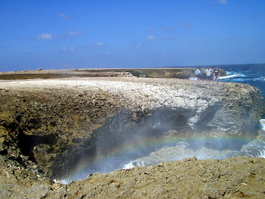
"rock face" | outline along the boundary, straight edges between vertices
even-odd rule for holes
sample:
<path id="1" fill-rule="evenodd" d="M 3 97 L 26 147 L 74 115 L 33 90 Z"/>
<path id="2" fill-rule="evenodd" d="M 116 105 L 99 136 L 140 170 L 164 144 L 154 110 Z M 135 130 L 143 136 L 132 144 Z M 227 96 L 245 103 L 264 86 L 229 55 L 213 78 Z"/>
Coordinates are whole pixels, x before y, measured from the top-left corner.
<path id="1" fill-rule="evenodd" d="M 32 198 L 44 197 L 57 198 L 64 197 L 69 198 L 96 197 L 100 198 L 107 196 L 109 190 L 114 197 L 138 197 L 145 192 L 146 196 L 164 198 L 171 197 L 173 193 L 182 194 L 181 188 L 173 189 L 167 186 L 180 186 L 177 179 L 184 178 L 185 189 L 189 189 L 183 197 L 197 196 L 197 198 L 205 197 L 216 198 L 223 196 L 255 196 L 252 192 L 245 192 L 245 186 L 254 186 L 259 174 L 264 172 L 264 159 L 233 159 L 231 169 L 244 167 L 245 162 L 250 165 L 255 164 L 260 173 L 251 173 L 257 170 L 246 171 L 244 182 L 236 176 L 236 180 L 221 190 L 214 188 L 228 178 L 223 168 L 229 166 L 229 160 L 225 161 L 222 168 L 212 166 L 222 170 L 222 172 L 207 174 L 207 169 L 194 179 L 204 191 L 196 194 L 188 185 L 191 181 L 185 179 L 190 171 L 184 171 L 184 177 L 179 176 L 171 180 L 162 173 L 178 171 L 174 164 L 182 164 L 181 162 L 169 163 L 148 168 L 136 168 L 132 170 L 126 170 L 116 171 L 111 174 L 99 174 L 100 178 L 93 176 L 83 181 L 78 181 L 69 185 L 60 185 L 50 181 L 50 177 L 59 178 L 69 174 L 78 162 L 85 158 L 93 158 L 96 153 L 104 154 L 115 145 L 138 141 L 137 137 L 143 134 L 147 137 L 182 136 L 189 134 L 207 134 L 211 136 L 221 135 L 236 136 L 257 136 L 257 123 L 265 111 L 265 105 L 259 90 L 248 85 L 231 83 L 208 84 L 204 82 L 174 79 L 154 79 L 126 77 L 99 78 L 77 78 L 1 81 L 0 88 L 1 101 L 0 108 L 0 153 L 3 179 L 8 179 L 8 184 L 2 186 L 4 196 L 14 198 L 28 197 L 32 193 Z M 197 164 L 194 175 L 199 171 L 203 164 L 210 166 L 212 161 L 199 162 L 192 160 Z M 96 148 L 96 143 L 100 141 L 106 144 L 100 150 Z M 139 186 L 144 187 L 145 183 L 153 185 L 146 190 L 140 190 Z M 121 139 L 123 135 L 128 132 L 137 138 L 132 137 Z M 77 189 L 94 189 L 89 193 L 76 191 Z M 142 184 L 137 185 L 135 181 L 144 180 L 145 176 L 149 179 Z M 147 176 L 157 169 L 154 175 L 161 175 L 161 178 Z M 185 168 L 191 168 L 192 164 L 185 162 Z M 212 175 L 217 178 L 210 183 L 211 177 L 206 175 Z M 255 190 L 255 193 L 262 195 L 262 190 Z M 132 179 L 135 171 L 140 176 Z M 219 161 L 214 161 L 214 165 L 221 165 Z M 117 180 L 120 176 L 128 181 Z M 111 180 L 101 181 L 109 176 Z M 236 187 L 240 187 L 240 191 L 236 191 Z M 164 186 L 164 182 L 170 184 Z M 197 185 L 192 185 L 193 189 Z M 157 190 L 158 186 L 162 190 Z M 19 189 L 15 190 L 18 185 Z"/>

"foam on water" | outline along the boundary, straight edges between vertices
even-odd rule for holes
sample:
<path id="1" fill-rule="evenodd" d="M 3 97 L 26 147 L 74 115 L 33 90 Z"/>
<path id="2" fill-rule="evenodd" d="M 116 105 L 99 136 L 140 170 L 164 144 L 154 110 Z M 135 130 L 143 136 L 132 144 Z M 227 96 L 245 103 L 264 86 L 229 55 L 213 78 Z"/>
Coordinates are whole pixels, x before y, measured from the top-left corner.
<path id="1" fill-rule="evenodd" d="M 227 75 L 237 75 L 236 77 L 227 79 L 220 79 L 220 81 L 225 82 L 232 82 L 249 84 L 252 86 L 254 86 L 260 89 L 263 96 L 265 97 L 265 83 L 264 85 L 265 77 L 265 64 L 247 64 L 243 65 L 227 65 L 221 66 L 219 67 L 227 71 Z"/>

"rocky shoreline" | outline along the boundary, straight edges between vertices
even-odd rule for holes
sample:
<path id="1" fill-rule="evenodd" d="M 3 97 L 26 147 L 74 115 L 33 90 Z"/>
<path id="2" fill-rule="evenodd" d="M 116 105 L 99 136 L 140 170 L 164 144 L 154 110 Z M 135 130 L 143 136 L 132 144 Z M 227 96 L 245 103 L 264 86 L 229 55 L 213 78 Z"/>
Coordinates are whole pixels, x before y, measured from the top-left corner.
<path id="1" fill-rule="evenodd" d="M 125 132 L 145 132 L 139 128 L 144 126 L 149 127 L 148 136 L 168 136 L 168 132 L 175 132 L 169 136 L 185 136 L 192 134 L 206 134 L 210 136 L 249 136 L 255 138 L 258 134 L 258 121 L 265 111 L 264 100 L 258 89 L 248 85 L 231 83 L 207 84 L 208 83 L 172 78 L 148 78 L 122 77 L 71 77 L 52 79 L 0 80 L 1 107 L 0 133 L 1 181 L 1 197 L 10 198 L 133 198 L 141 197 L 150 198 L 171 198 L 175 197 L 190 198 L 223 198 L 240 197 L 259 198 L 264 195 L 265 158 L 235 157 L 221 161 L 215 160 L 197 160 L 193 158 L 146 167 L 138 167 L 128 170 L 120 170 L 104 174 L 94 174 L 83 180 L 79 180 L 66 185 L 53 182 L 51 178 L 62 178 L 72 172 L 76 164 L 84 158 L 92 158 L 85 155 L 95 153 L 96 147 L 95 143 L 102 137 L 107 137 L 108 141 L 100 152 L 104 154 L 107 150 L 117 144 L 125 144 L 118 139 Z M 158 124 L 157 114 L 165 120 L 161 119 L 165 125 L 154 128 L 154 122 Z"/>
<path id="2" fill-rule="evenodd" d="M 149 68 L 127 69 L 72 69 L 50 70 L 42 70 L 41 68 L 36 70 L 13 71 L 7 72 L 0 72 L 0 79 L 6 80 L 25 79 L 33 79 L 37 78 L 48 79 L 60 78 L 71 77 L 134 77 L 161 78 L 174 78 L 187 79 L 194 76 L 194 72 L 197 68 Z M 220 68 L 221 76 L 225 76 L 227 72 Z M 206 74 L 202 74 L 202 78 L 206 78 Z M 204 70 L 206 69 L 201 69 Z"/>

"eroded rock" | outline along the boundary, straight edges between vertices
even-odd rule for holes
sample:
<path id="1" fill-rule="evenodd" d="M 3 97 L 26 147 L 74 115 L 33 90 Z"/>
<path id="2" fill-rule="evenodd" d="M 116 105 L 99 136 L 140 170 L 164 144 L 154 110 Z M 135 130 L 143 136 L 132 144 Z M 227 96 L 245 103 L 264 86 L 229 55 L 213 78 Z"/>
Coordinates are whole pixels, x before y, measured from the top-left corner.
<path id="1" fill-rule="evenodd" d="M 106 197 L 109 192 L 113 196 L 137 198 L 141 194 L 149 196 L 171 197 L 173 193 L 182 194 L 186 197 L 195 196 L 199 197 L 240 196 L 250 196 L 254 194 L 244 190 L 244 186 L 237 180 L 225 188 L 217 189 L 216 184 L 221 187 L 221 181 L 216 181 L 212 184 L 208 183 L 211 176 L 207 176 L 199 180 L 192 175 L 187 171 L 183 171 L 187 178 L 182 182 L 185 186 L 178 185 L 181 176 L 172 181 L 166 180 L 168 168 L 162 172 L 154 172 L 155 177 L 150 178 L 149 169 L 137 168 L 128 171 L 124 170 L 114 172 L 112 179 L 103 182 L 100 178 L 108 178 L 108 174 L 97 174 L 101 177 L 93 177 L 83 181 L 78 181 L 69 187 L 51 183 L 50 177 L 58 172 L 57 177 L 70 173 L 75 164 L 83 158 L 84 152 L 91 153 L 95 150 L 95 144 L 99 138 L 108 136 L 110 142 L 106 142 L 105 148 L 112 147 L 112 143 L 124 144 L 118 139 L 126 132 L 144 133 L 144 127 L 149 129 L 146 136 L 160 136 L 171 137 L 189 134 L 228 135 L 239 136 L 246 135 L 257 136 L 257 123 L 264 111 L 264 102 L 259 90 L 248 85 L 229 83 L 211 84 L 199 83 L 195 81 L 172 79 L 118 78 L 67 78 L 69 79 L 45 80 L 31 80 L 1 81 L 0 90 L 1 96 L 0 143 L 2 172 L 3 180 L 8 179 L 9 192 L 5 191 L 3 196 L 8 196 L 15 198 L 19 196 L 24 197 L 31 194 L 32 189 L 36 190 L 33 197 L 69 198 L 84 197 Z M 139 172 L 132 182 L 130 177 L 125 181 L 117 182 L 118 176 L 126 177 L 127 173 Z M 253 159 L 255 165 L 263 171 L 262 160 Z M 191 190 L 190 182 L 194 188 L 196 182 L 202 182 L 195 191 Z M 194 176 L 200 166 L 187 166 L 194 170 Z M 16 191 L 14 184 L 19 185 L 22 190 Z M 77 187 L 91 192 L 75 191 Z M 235 188 L 230 186 L 240 186 L 240 192 Z M 178 169 L 172 167 L 172 172 L 176 173 Z M 219 162 L 214 161 L 213 165 L 218 165 Z M 180 187 L 174 190 L 168 187 Z M 247 176 L 251 174 L 246 173 L 245 177 L 250 180 Z M 233 159 L 236 165 L 238 159 Z M 162 186 L 166 181 L 168 186 Z M 149 187 L 144 191 L 143 186 Z M 244 165 L 241 160 L 240 167 Z"/>

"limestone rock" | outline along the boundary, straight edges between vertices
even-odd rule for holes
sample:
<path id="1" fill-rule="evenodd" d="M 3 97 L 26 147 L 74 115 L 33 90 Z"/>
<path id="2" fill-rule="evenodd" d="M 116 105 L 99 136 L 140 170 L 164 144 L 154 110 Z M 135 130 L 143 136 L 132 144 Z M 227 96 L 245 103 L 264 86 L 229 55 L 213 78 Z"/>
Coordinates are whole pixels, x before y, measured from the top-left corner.
<path id="1" fill-rule="evenodd" d="M 50 177 L 58 172 L 57 176 L 62 176 L 71 170 L 86 154 L 95 153 L 95 143 L 107 138 L 105 149 L 113 147 L 112 143 L 123 144 L 121 139 L 126 132 L 135 133 L 136 137 L 145 132 L 147 136 L 154 136 L 171 137 L 189 134 L 197 134 L 242 136 L 243 135 L 256 136 L 258 121 L 265 111 L 264 100 L 258 89 L 244 84 L 230 83 L 208 84 L 196 81 L 173 79 L 155 79 L 128 77 L 73 78 L 1 81 L 0 88 L 1 101 L 0 108 L 0 130 L 1 198 L 92 198 L 113 198 L 117 197 L 128 198 L 150 197 L 169 198 L 173 196 L 201 198 L 240 197 L 258 197 L 264 195 L 261 184 L 264 188 L 264 159 L 234 158 L 222 161 L 208 160 L 200 161 L 192 159 L 143 168 L 137 167 L 130 170 L 121 170 L 106 174 L 94 174 L 85 180 L 74 182 L 68 185 L 62 185 L 51 182 Z M 242 175 L 237 172 L 232 172 L 238 170 L 245 169 Z"/>

